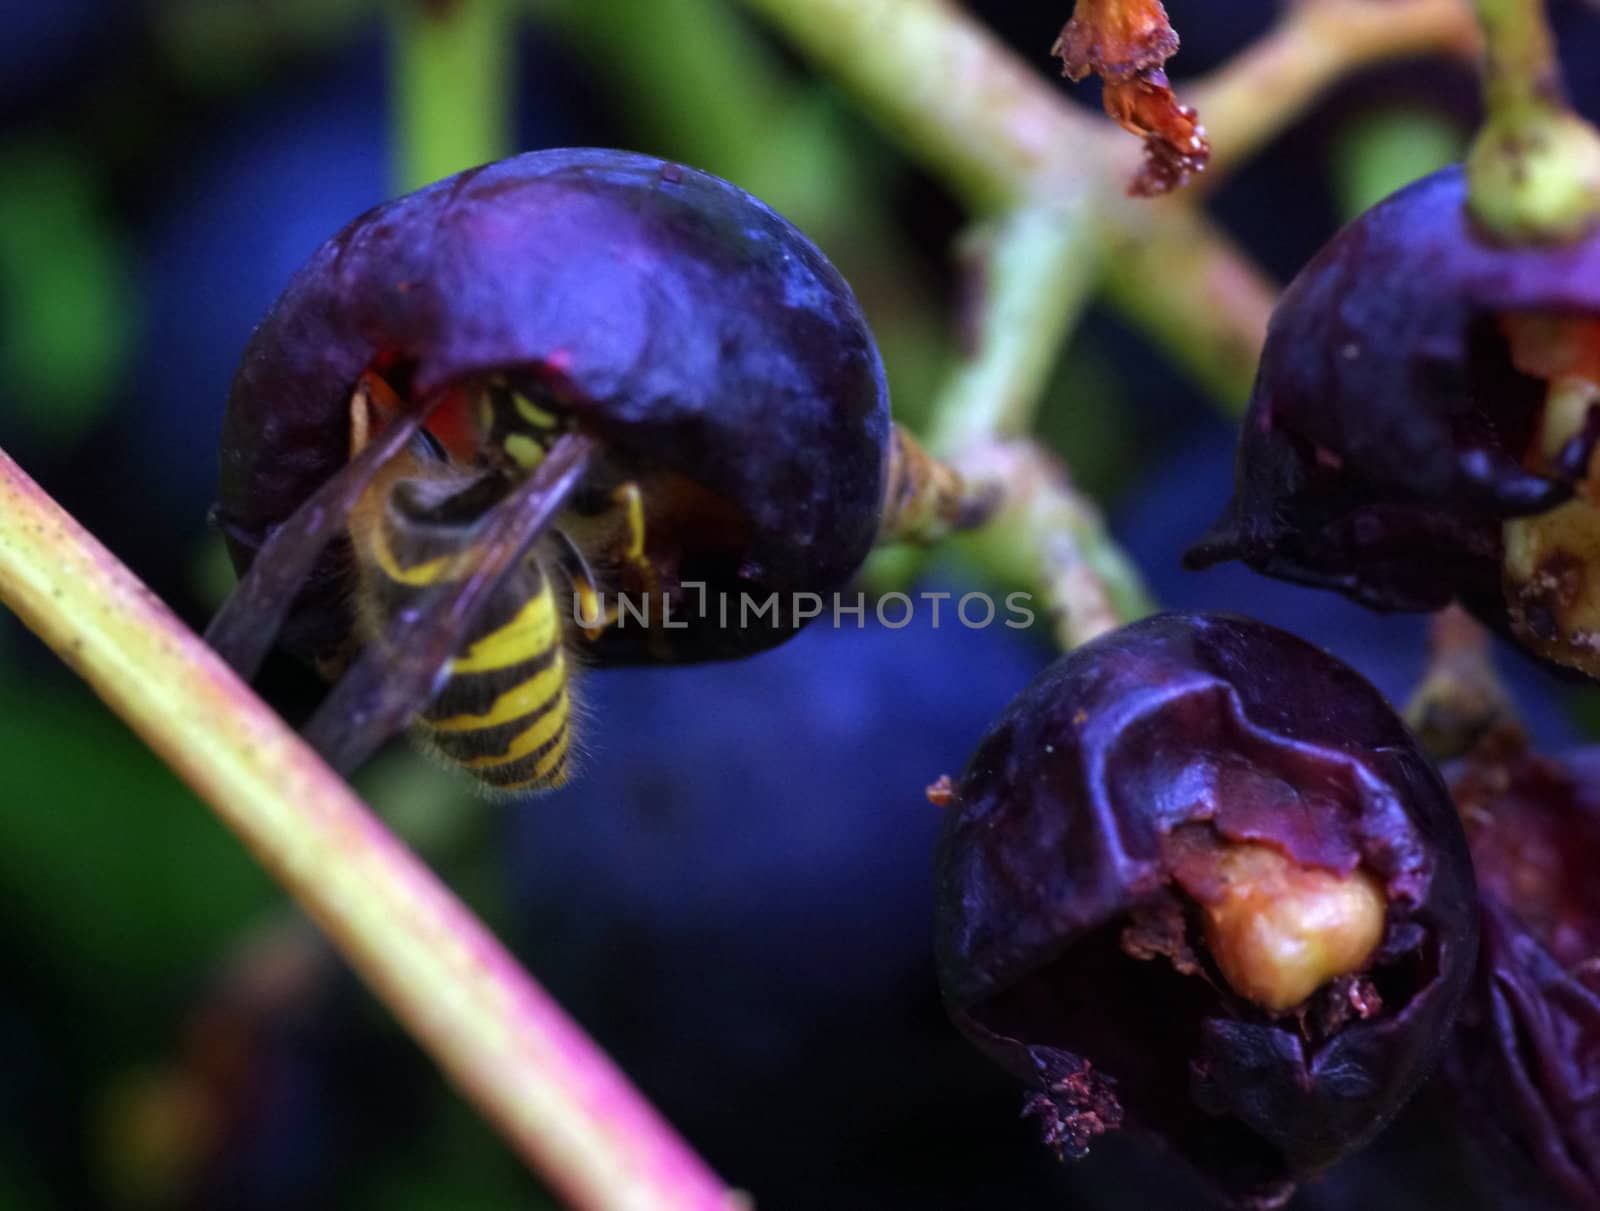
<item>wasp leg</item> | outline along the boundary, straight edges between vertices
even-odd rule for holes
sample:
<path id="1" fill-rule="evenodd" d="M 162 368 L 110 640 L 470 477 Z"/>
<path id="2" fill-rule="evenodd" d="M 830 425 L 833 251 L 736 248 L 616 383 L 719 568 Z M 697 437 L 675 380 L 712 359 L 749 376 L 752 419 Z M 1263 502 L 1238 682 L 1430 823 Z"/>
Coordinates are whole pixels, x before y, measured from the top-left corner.
<path id="1" fill-rule="evenodd" d="M 571 573 L 571 581 L 576 600 L 581 632 L 586 640 L 593 642 L 608 628 L 615 623 L 618 616 L 618 606 L 614 601 L 602 609 L 600 596 L 592 578 L 585 569 Z"/>
<path id="2" fill-rule="evenodd" d="M 643 587 L 647 602 L 652 599 L 660 601 L 664 616 L 667 609 L 666 594 L 662 591 L 660 572 L 646 553 L 647 528 L 643 493 L 638 483 L 631 480 L 620 484 L 613 494 L 613 501 L 624 509 L 626 541 L 622 552 L 624 563 L 633 568 Z M 657 659 L 670 660 L 670 645 L 666 631 L 651 629 L 647 640 L 650 650 Z"/>
<path id="3" fill-rule="evenodd" d="M 889 473 L 877 542 L 933 543 L 952 531 L 975 528 L 988 520 L 999 502 L 1000 493 L 997 484 L 975 481 L 929 454 L 910 433 L 898 424 L 893 427 Z"/>
<path id="4" fill-rule="evenodd" d="M 443 578 L 412 608 L 399 615 L 379 640 L 367 647 L 318 708 L 303 735 L 336 770 L 349 773 L 401 729 L 438 692 L 441 676 L 460 647 L 462 637 L 507 575 L 517 567 L 548 527 L 587 469 L 598 447 L 590 437 L 567 433 L 550 447 L 540 467 L 488 513 L 478 541 L 460 557 L 465 567 Z"/>
<path id="5" fill-rule="evenodd" d="M 615 602 L 602 608 L 603 601 L 594 576 L 580 546 L 566 530 L 558 529 L 554 533 L 565 547 L 567 559 L 559 565 L 567 577 L 574 599 L 574 619 L 585 639 L 592 642 L 606 629 L 615 623 L 618 616 L 618 606 Z"/>
<path id="6" fill-rule="evenodd" d="M 621 562 L 633 569 L 644 589 L 647 599 L 655 598 L 660 592 L 660 573 L 646 553 L 647 529 L 642 489 L 632 480 L 620 484 L 612 494 L 612 502 L 623 510 L 623 541 L 620 553 Z M 579 559 L 577 570 L 572 575 L 572 584 L 581 618 L 588 623 L 580 628 L 584 638 L 592 643 L 620 617 L 620 604 L 615 601 L 600 609 L 600 596 L 586 564 Z"/>
<path id="7" fill-rule="evenodd" d="M 396 399 L 390 387 L 373 373 L 363 375 L 352 398 L 352 439 L 364 443 L 351 460 L 305 501 L 261 546 L 249 569 L 208 626 L 204 639 L 238 674 L 248 680 L 254 676 L 270 649 L 298 592 L 322 551 L 344 528 L 347 514 L 382 465 L 407 445 L 440 400 L 430 399 L 407 405 Z M 389 411 L 392 419 L 376 436 L 371 436 L 369 408 L 374 404 Z"/>
<path id="8" fill-rule="evenodd" d="M 620 485 L 613 494 L 613 501 L 624 509 L 626 542 L 622 552 L 624 561 L 636 571 L 650 596 L 659 592 L 660 580 L 658 571 L 646 554 L 646 542 L 647 534 L 643 495 L 638 483 L 630 480 Z"/>

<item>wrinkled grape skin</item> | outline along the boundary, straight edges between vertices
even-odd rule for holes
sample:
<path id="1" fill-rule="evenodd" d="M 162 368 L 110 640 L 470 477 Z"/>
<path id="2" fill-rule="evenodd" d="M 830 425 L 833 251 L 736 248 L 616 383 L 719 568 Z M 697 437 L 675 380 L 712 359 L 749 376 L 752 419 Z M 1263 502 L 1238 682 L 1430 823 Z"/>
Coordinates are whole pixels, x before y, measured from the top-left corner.
<path id="1" fill-rule="evenodd" d="M 1474 228 L 1465 210 L 1465 176 L 1453 166 L 1400 191 L 1347 226 L 1295 278 L 1276 307 L 1238 448 L 1233 498 L 1217 524 L 1188 554 L 1191 567 L 1236 558 L 1273 577 L 1334 589 L 1379 610 L 1436 610 L 1457 598 L 1498 629 L 1508 625 L 1500 587 L 1503 520 L 1545 511 L 1569 497 L 1572 483 L 1522 468 L 1546 385 L 1512 369 L 1495 317 L 1510 312 L 1551 310 L 1600 315 L 1600 233 L 1562 248 L 1498 247 Z"/>
<path id="2" fill-rule="evenodd" d="M 1375 689 L 1332 657 L 1262 623 L 1225 615 L 1168 614 L 1124 628 L 1063 658 L 1014 701 L 981 744 L 961 780 L 939 847 L 936 923 L 942 986 L 954 1021 L 979 1047 L 1036 1091 L 1089 1067 L 1111 1077 L 1128 1119 L 1150 1129 L 1234 1196 L 1253 1196 L 1313 1174 L 1365 1142 L 1395 1113 L 1438 1058 L 1469 976 L 1476 947 L 1475 891 L 1463 833 L 1437 773 Z M 1164 833 L 1204 819 L 1229 840 L 1265 840 L 1305 864 L 1349 871 L 1358 863 L 1384 881 L 1389 900 L 1389 927 L 1374 963 L 1416 963 L 1403 999 L 1369 1020 L 1348 1022 L 1308 1057 L 1293 1019 L 1272 1019 L 1157 960 L 1140 962 L 1101 942 L 1167 880 L 1159 850 Z M 1079 993 L 1093 1014 L 1066 1008 Z"/>
<path id="3" fill-rule="evenodd" d="M 1452 778 L 1452 790 L 1466 819 L 1479 881 L 1484 916 L 1480 963 L 1444 1068 L 1474 1147 L 1476 1166 L 1507 1201 L 1519 1206 L 1600 1208 L 1600 935 L 1600 891 L 1593 879 L 1600 857 L 1600 750 L 1584 749 L 1556 761 L 1525 750 L 1518 741 L 1505 753 L 1484 744 Z"/>
<path id="4" fill-rule="evenodd" d="M 242 569 L 269 532 L 348 459 L 349 397 L 361 372 L 374 365 L 403 367 L 414 397 L 493 373 L 530 373 L 599 437 L 623 470 L 670 468 L 729 503 L 744 525 L 739 548 L 685 564 L 684 579 L 709 579 L 709 593 L 830 592 L 853 576 L 873 542 L 883 493 L 889 421 L 887 388 L 875 343 L 848 285 L 805 235 L 752 196 L 708 174 L 639 155 L 593 148 L 534 152 L 457 175 L 372 210 L 335 235 L 298 273 L 252 337 L 236 373 L 224 422 L 218 520 Z M 348 633 L 344 568 L 338 551 L 323 560 L 287 637 L 289 647 L 311 653 Z M 676 658 L 731 656 L 771 646 L 793 634 L 792 626 L 719 627 L 714 605 L 707 621 L 685 610 L 690 627 L 671 636 Z M 593 649 L 600 659 L 650 659 L 641 628 L 609 631 Z"/>
<path id="5" fill-rule="evenodd" d="M 1485 903 L 1481 967 L 1447 1071 L 1469 1113 L 1466 1117 L 1484 1150 L 1478 1163 L 1492 1170 L 1491 1180 L 1551 1208 L 1600 1209 L 1600 1105 L 1594 1093 L 1600 1086 L 1600 994 L 1567 971 L 1503 903 L 1489 897 Z"/>

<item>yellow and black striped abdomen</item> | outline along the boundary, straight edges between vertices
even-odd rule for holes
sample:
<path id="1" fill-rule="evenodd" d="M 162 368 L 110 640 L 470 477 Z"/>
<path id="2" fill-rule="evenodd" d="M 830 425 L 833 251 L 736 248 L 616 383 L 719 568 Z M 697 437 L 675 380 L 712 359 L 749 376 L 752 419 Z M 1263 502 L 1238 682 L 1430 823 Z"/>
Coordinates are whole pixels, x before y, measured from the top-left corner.
<path id="1" fill-rule="evenodd" d="M 418 737 L 429 748 L 497 791 L 547 790 L 564 784 L 568 777 L 573 713 L 559 602 L 539 558 L 531 556 L 506 577 L 466 634 L 438 695 L 416 718 Z M 413 479 L 352 514 L 351 531 L 360 564 L 361 616 L 371 639 L 382 635 L 388 620 L 416 603 L 437 583 L 463 573 L 472 561 L 473 527 L 446 522 L 417 510 Z"/>
<path id="2" fill-rule="evenodd" d="M 485 612 L 489 615 L 451 665 L 447 685 L 417 720 L 431 748 L 495 788 L 509 791 L 553 788 L 567 781 L 572 712 L 567 662 L 562 643 L 558 604 L 549 581 L 536 561 L 517 573 L 519 594 L 503 593 Z"/>

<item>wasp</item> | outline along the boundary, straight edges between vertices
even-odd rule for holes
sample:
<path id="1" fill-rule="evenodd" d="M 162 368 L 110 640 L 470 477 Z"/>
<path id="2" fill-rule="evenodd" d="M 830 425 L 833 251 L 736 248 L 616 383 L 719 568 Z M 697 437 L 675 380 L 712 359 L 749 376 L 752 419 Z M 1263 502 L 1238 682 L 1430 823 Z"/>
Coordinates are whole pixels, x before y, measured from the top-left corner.
<path id="1" fill-rule="evenodd" d="M 566 149 L 529 154 L 465 172 L 361 215 L 311 257 L 251 337 L 235 376 L 224 420 L 217 519 L 242 579 L 206 633 L 214 648 L 248 679 L 276 642 L 336 679 L 305 734 L 334 767 L 348 772 L 408 724 L 424 746 L 498 791 L 547 790 L 570 777 L 578 712 L 572 677 L 577 666 L 737 658 L 778 644 L 805 624 L 789 601 L 842 588 L 881 538 L 925 540 L 982 519 L 988 498 L 891 423 L 881 358 L 850 288 L 813 243 L 759 200 L 708 174 L 623 151 Z M 755 617 L 721 608 L 728 599 L 761 603 Z M 642 615 L 618 608 L 631 597 L 647 603 Z"/>

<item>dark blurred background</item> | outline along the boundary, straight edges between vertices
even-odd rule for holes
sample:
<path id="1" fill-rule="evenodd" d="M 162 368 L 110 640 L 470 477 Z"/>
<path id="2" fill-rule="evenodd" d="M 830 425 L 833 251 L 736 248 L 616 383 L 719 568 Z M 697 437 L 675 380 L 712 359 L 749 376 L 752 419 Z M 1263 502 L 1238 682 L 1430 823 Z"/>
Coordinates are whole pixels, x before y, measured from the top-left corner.
<path id="1" fill-rule="evenodd" d="M 1000 629 L 879 631 L 814 628 L 785 648 L 737 666 L 590 675 L 585 775 L 557 796 L 493 806 L 398 746 L 361 775 L 358 786 L 498 930 L 720 1170 L 770 1208 L 1190 1207 L 1199 1200 L 1127 1141 L 1061 1170 L 1017 1119 L 1019 1092 L 970 1053 L 942 1018 L 928 950 L 929 864 L 938 819 L 921 788 L 960 766 L 987 722 L 1050 658 L 1040 639 Z M 0 1208 L 510 1208 L 542 1205 L 540 1187 L 452 1094 L 209 814 L 8 614 L 0 634 Z M 0 443 L 194 625 L 202 625 L 232 580 L 208 521 L 222 400 L 245 337 L 300 261 L 354 214 L 420 181 L 419 137 L 449 150 L 456 131 L 428 128 L 427 104 L 442 82 L 415 54 L 415 13 L 371 0 L 0 0 Z M 901 415 L 918 421 L 952 361 L 958 205 L 730 0 L 504 0 L 518 18 L 493 67 L 458 85 L 512 89 L 515 121 L 461 134 L 519 150 L 568 144 L 620 145 L 698 164 L 752 189 L 807 229 L 856 285 L 882 342 Z M 1228 570 L 1187 578 L 1175 557 L 1224 496 L 1232 447 L 1226 414 L 1115 318 L 1095 310 L 1077 333 L 1052 384 L 1042 424 L 1170 605 L 1243 608 L 1333 648 L 1401 700 L 1422 666 L 1421 627 Z M 1476 114 L 1472 75 L 1459 64 L 1414 61 L 1361 75 L 1338 90 L 1214 194 L 1213 213 L 1275 277 L 1287 279 L 1340 222 L 1388 190 L 1458 155 Z M 1296 1203 L 1298 1207 L 1465 1205 L 1444 1108 L 1424 1097 L 1407 1122 Z M 1263 32 L 1277 13 L 1268 0 L 1176 0 L 1169 7 L 1185 42 L 1174 77 L 1211 70 Z M 1070 0 L 971 3 L 1041 74 Z M 1553 11 L 1581 109 L 1600 115 L 1600 12 L 1557 0 Z M 1593 709 L 1502 657 L 1538 733 L 1557 745 L 1584 733 Z M 286 660 L 268 668 L 262 690 L 292 719 L 309 709 L 321 686 Z M 957 584 L 969 573 L 948 561 L 931 574 Z"/>

